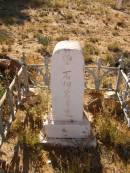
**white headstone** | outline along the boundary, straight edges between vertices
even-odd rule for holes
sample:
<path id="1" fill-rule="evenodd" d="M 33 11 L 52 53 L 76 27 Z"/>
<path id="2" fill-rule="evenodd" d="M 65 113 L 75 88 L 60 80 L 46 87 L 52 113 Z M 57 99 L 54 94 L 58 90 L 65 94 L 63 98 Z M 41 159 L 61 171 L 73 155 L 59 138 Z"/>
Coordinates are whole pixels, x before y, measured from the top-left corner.
<path id="1" fill-rule="evenodd" d="M 90 126 L 90 124 L 88 120 L 84 115 L 83 111 L 84 89 L 84 63 L 81 46 L 80 46 L 79 42 L 75 41 L 62 41 L 57 44 L 54 50 L 53 55 L 51 61 L 51 81 L 52 103 L 52 112 L 46 122 L 44 122 L 45 131 L 47 138 L 44 142 L 55 144 L 70 145 L 74 143 L 72 141 L 76 140 L 81 141 L 85 141 L 86 146 L 91 133 Z"/>
<path id="2" fill-rule="evenodd" d="M 78 42 L 74 41 L 65 41 L 58 43 L 55 48 L 53 53 L 51 67 L 51 79 L 52 99 L 52 107 L 54 118 L 54 120 L 63 121 L 82 121 L 83 115 L 83 107 L 84 87 L 84 64 L 82 52 L 81 48 Z"/>

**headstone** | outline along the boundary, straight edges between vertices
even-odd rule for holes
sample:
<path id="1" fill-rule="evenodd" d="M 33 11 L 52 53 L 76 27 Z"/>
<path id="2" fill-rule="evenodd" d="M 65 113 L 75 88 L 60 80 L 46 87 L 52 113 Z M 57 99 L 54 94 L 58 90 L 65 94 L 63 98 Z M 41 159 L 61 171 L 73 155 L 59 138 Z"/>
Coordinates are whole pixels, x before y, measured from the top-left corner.
<path id="1" fill-rule="evenodd" d="M 54 120 L 63 121 L 82 121 L 83 113 L 83 109 L 84 89 L 84 64 L 80 46 L 77 42 L 69 42 L 65 41 L 67 42 L 59 42 L 54 50 L 54 53 L 52 59 L 51 78 L 52 98 L 52 106 L 54 118 Z"/>
<path id="2" fill-rule="evenodd" d="M 53 55 L 51 61 L 51 81 L 52 103 L 52 112 L 49 116 L 47 121 L 44 124 L 44 130 L 46 134 L 46 138 L 45 142 L 52 144 L 71 145 L 78 143 L 84 140 L 86 145 L 88 140 L 89 141 L 91 134 L 90 124 L 88 120 L 84 115 L 83 109 L 84 91 L 84 64 L 81 46 L 80 46 L 79 42 L 75 41 L 62 41 L 57 44 L 54 50 Z"/>

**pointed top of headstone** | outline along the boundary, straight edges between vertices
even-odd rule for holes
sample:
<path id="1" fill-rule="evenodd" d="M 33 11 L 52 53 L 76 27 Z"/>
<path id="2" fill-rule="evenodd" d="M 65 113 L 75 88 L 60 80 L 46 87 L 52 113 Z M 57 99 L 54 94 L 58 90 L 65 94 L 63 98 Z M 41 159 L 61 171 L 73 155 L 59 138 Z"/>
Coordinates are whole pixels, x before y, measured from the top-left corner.
<path id="1" fill-rule="evenodd" d="M 61 41 L 56 44 L 58 45 L 56 45 L 54 50 L 53 53 L 53 54 L 57 51 L 65 49 L 71 50 L 75 49 L 73 50 L 77 50 L 82 51 L 80 43 L 78 41 L 68 40 L 70 41 L 66 40 L 65 41 Z"/>

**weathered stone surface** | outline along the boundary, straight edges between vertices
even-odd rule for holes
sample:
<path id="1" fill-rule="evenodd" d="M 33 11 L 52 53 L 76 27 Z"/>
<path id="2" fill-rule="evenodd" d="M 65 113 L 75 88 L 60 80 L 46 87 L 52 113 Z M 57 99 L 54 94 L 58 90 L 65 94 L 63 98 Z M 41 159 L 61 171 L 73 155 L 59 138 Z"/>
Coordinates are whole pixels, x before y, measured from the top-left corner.
<path id="1" fill-rule="evenodd" d="M 51 74 L 51 79 L 52 99 L 52 106 L 53 110 L 54 120 L 58 120 L 71 121 L 71 120 L 76 121 L 82 121 L 83 113 L 83 107 L 84 87 L 84 75 L 83 71 L 84 69 L 84 65 L 81 47 L 80 46 L 78 42 L 72 41 L 65 41 L 57 44 L 54 50 L 52 59 Z"/>
<path id="2" fill-rule="evenodd" d="M 78 144 L 83 144 L 91 146 L 91 145 L 95 146 L 96 145 L 95 141 L 90 140 L 91 132 L 90 123 L 87 118 L 83 112 L 84 90 L 84 64 L 82 52 L 79 42 L 75 41 L 62 41 L 57 44 L 54 50 L 51 63 L 51 80 L 52 102 L 52 113 L 50 113 L 48 120 L 44 123 L 44 127 L 43 131 L 45 131 L 46 135 L 46 139 L 43 140 L 44 143 L 52 144 L 56 144 L 67 145 L 71 146 L 78 142 Z"/>

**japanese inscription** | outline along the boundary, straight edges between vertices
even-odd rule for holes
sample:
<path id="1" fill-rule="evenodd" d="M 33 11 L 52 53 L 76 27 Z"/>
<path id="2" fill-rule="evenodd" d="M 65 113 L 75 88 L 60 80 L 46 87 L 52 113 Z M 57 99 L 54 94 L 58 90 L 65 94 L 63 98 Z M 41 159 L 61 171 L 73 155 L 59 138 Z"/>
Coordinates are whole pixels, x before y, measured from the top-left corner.
<path id="1" fill-rule="evenodd" d="M 73 50 L 72 46 L 71 48 L 73 42 L 67 42 L 67 45 L 59 44 L 56 46 L 52 59 L 51 78 L 52 98 L 52 107 L 54 118 L 54 120 L 63 121 L 80 121 L 82 120 L 83 110 L 83 96 L 84 86 L 83 65 L 83 60 L 82 53 L 80 49 L 79 45 L 76 41 L 75 43 L 76 45 Z"/>

